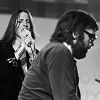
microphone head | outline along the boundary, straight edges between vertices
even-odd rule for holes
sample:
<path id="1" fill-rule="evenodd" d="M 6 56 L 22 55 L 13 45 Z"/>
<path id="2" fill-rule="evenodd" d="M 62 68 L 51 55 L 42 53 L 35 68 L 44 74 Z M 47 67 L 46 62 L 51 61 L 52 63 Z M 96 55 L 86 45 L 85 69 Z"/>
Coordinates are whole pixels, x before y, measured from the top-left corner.
<path id="1" fill-rule="evenodd" d="M 31 36 L 31 32 L 29 30 L 25 29 L 24 29 L 20 32 L 20 36 L 23 37 Z"/>

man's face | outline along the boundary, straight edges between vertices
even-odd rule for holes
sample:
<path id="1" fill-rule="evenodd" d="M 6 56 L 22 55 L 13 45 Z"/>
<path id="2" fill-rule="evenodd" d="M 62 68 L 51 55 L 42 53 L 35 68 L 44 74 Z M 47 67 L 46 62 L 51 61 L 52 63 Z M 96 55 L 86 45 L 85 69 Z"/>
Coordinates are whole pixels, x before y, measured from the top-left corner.
<path id="1" fill-rule="evenodd" d="M 91 46 L 95 45 L 93 44 L 95 37 L 95 32 L 94 31 L 89 29 L 90 30 L 84 30 L 84 39 L 80 39 L 78 38 L 75 40 L 76 41 L 72 43 L 73 53 L 73 54 L 76 59 L 80 59 L 85 58 L 88 51 L 89 48 L 90 50 Z M 89 33 L 86 33 L 87 32 Z M 92 34 L 92 35 L 91 36 L 91 34 Z"/>

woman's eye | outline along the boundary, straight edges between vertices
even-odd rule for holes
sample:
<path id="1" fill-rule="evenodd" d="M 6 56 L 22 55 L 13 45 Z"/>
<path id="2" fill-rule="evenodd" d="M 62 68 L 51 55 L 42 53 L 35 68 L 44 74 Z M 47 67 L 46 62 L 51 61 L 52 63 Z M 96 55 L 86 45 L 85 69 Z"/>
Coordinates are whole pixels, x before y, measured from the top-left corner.
<path id="1" fill-rule="evenodd" d="M 30 23 L 30 21 L 28 20 L 25 22 Z"/>
<path id="2" fill-rule="evenodd" d="M 19 24 L 23 23 L 24 21 L 24 20 L 19 20 L 18 23 Z M 29 20 L 25 20 L 25 22 L 26 23 L 30 23 L 30 21 Z"/>
<path id="3" fill-rule="evenodd" d="M 18 23 L 21 23 L 22 21 L 23 20 L 19 20 Z"/>

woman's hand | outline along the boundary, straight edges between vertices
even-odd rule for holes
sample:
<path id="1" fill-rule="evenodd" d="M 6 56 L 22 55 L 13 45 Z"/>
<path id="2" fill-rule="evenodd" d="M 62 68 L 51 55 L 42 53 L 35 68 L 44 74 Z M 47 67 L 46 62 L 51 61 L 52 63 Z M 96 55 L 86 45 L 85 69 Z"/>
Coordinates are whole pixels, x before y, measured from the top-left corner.
<path id="1" fill-rule="evenodd" d="M 25 45 L 25 49 L 26 49 L 28 53 L 32 54 L 32 53 L 34 50 L 34 40 L 31 35 L 31 32 L 29 30 L 25 29 L 24 29 L 20 34 L 22 41 L 24 41 Z"/>

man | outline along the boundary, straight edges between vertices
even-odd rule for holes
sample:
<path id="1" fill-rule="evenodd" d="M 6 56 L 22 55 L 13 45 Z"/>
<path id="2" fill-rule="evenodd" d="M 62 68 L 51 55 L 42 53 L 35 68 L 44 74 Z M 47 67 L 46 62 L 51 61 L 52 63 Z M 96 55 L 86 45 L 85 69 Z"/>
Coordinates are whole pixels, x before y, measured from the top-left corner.
<path id="1" fill-rule="evenodd" d="M 72 10 L 67 12 L 66 12 L 62 15 L 57 24 L 55 31 L 51 37 L 50 42 L 40 51 L 32 65 L 29 70 L 26 76 L 21 90 L 19 94 L 19 100 L 80 100 L 80 93 L 78 85 L 79 81 L 78 73 L 77 71 L 76 60 L 74 59 L 80 59 L 85 58 L 88 50 L 89 49 L 95 44 L 93 43 L 96 38 L 95 32 L 98 30 L 98 27 L 94 18 L 89 14 L 84 11 L 80 10 Z"/>

